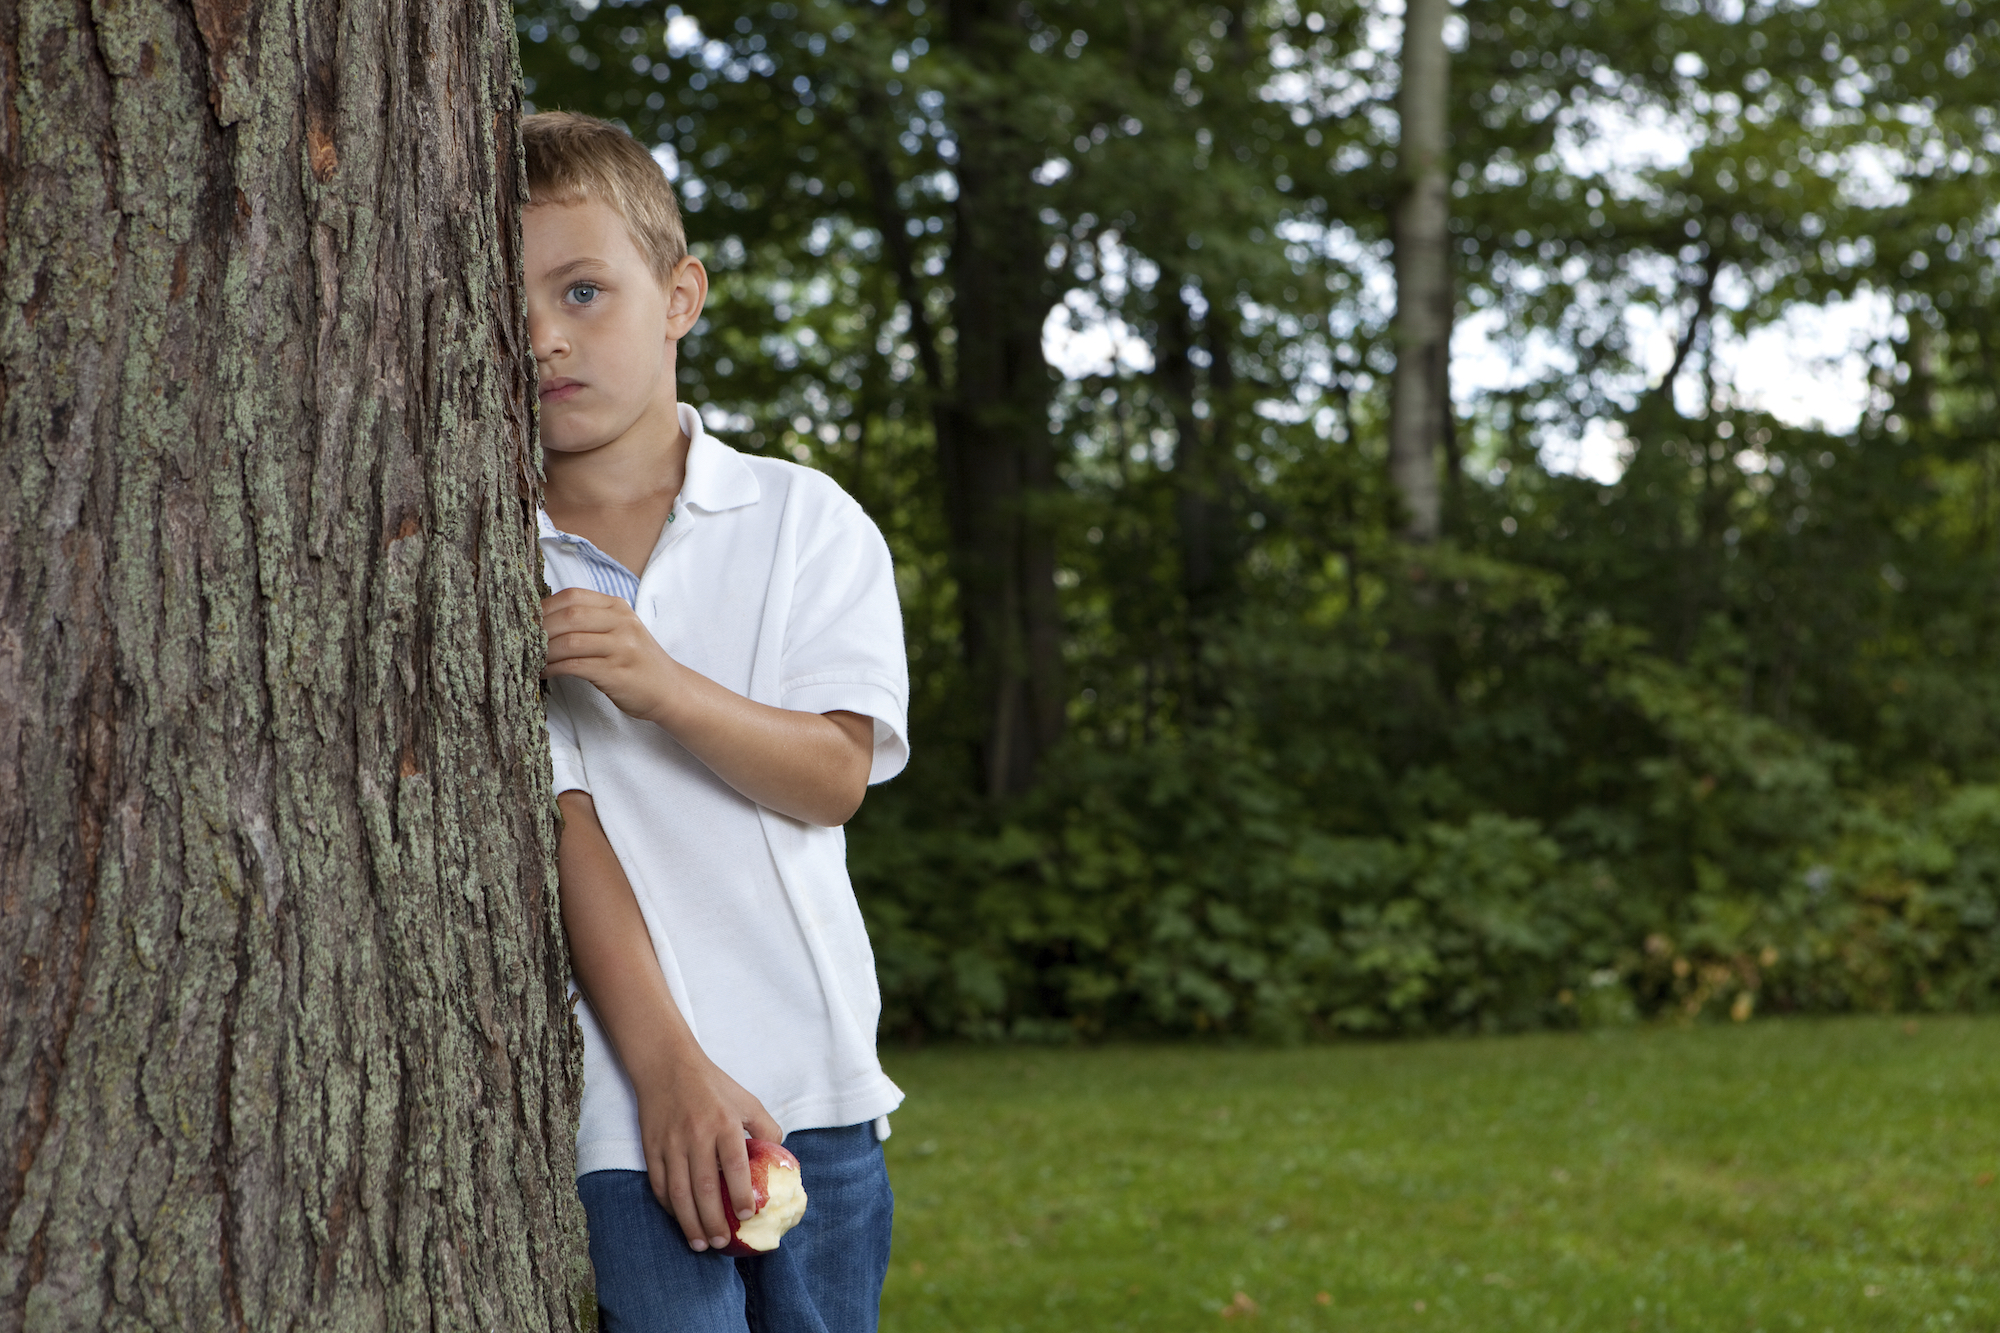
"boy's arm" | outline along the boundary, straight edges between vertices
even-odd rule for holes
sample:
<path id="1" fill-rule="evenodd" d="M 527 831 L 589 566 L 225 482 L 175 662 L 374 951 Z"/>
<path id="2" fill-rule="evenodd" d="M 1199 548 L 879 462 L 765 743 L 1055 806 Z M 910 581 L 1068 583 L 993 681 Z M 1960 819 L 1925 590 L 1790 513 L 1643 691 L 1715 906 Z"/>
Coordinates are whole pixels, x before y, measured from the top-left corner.
<path id="1" fill-rule="evenodd" d="M 874 720 L 853 712 L 808 713 L 756 703 L 682 665 L 670 657 L 623 598 L 571 587 L 543 600 L 543 623 L 549 638 L 547 677 L 570 675 L 591 682 L 628 715 L 655 722 L 738 792 L 769 809 L 816 824 L 838 827 L 852 817 L 865 795 L 873 750 Z"/>
<path id="2" fill-rule="evenodd" d="M 673 1000 L 628 880 L 603 831 L 589 793 L 572 789 L 557 796 L 565 820 L 559 844 L 559 900 L 576 978 L 634 1085 L 649 1179 L 656 1198 L 672 1212 L 694 1250 L 726 1246 L 731 1231 L 718 1184 L 718 1169 L 727 1179 L 732 1200 L 747 1201 L 753 1196 L 743 1132 L 777 1142 L 783 1133 L 758 1100 L 707 1059 Z"/>

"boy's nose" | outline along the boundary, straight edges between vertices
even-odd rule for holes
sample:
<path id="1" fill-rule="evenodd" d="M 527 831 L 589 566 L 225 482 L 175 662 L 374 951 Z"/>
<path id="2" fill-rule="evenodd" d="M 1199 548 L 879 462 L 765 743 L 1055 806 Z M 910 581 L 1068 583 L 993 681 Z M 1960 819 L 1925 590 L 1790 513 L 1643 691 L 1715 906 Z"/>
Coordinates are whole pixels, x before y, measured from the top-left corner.
<path id="1" fill-rule="evenodd" d="M 558 330 L 532 317 L 528 320 L 531 351 L 539 363 L 546 363 L 556 356 L 568 352 L 567 341 Z"/>

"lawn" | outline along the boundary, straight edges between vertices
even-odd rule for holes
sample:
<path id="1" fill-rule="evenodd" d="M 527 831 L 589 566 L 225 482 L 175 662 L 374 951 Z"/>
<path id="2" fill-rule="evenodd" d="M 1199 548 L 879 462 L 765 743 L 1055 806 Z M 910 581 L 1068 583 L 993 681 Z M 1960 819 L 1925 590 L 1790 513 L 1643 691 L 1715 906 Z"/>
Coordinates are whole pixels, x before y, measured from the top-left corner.
<path id="1" fill-rule="evenodd" d="M 942 1330 L 1286 1329 L 1397 1330 L 2000 1330 L 2000 1020 L 1759 1021 L 1743 1025 L 1279 1050 L 1176 1046 L 1061 1050 L 986 1048 L 887 1052 L 887 1067 L 909 1095 L 887 1147 L 897 1200 L 896 1250 L 884 1302 L 884 1333 Z"/>

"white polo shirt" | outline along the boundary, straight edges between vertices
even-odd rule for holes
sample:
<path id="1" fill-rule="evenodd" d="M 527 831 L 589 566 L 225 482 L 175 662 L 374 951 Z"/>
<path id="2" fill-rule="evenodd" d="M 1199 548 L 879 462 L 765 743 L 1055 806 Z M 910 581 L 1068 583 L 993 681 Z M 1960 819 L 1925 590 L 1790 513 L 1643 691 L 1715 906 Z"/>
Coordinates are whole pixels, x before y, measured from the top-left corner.
<path id="1" fill-rule="evenodd" d="M 843 830 L 815 826 L 760 807 L 731 788 L 658 726 L 623 715 L 595 686 L 570 677 L 549 682 L 548 721 L 556 789 L 589 791 L 610 844 L 629 878 L 672 996 L 709 1057 L 760 1100 L 786 1131 L 880 1121 L 903 1097 L 879 1066 L 875 1046 L 880 1000 L 869 942 L 847 873 Z M 683 490 L 648 562 L 637 578 L 581 538 L 562 533 L 540 515 L 541 546 L 550 589 L 579 586 L 626 597 L 658 641 L 677 661 L 754 701 L 807 712 L 852 711 L 875 719 L 871 784 L 893 777 L 907 762 L 907 675 L 901 620 L 888 547 L 861 507 L 824 474 L 783 461 L 742 455 L 706 433 L 697 412 L 682 404 L 679 417 L 690 442 Z M 632 1085 L 586 1001 L 577 1000 L 586 1058 L 576 1170 L 645 1169 Z"/>

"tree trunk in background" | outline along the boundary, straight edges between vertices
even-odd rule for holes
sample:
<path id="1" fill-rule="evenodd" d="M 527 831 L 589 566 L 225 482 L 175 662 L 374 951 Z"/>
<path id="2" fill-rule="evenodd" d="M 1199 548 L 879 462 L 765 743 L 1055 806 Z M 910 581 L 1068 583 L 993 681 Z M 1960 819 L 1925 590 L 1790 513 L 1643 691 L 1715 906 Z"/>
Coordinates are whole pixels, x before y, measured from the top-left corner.
<path id="1" fill-rule="evenodd" d="M 1228 312 L 1212 304 L 1207 313 L 1203 339 L 1208 357 L 1208 409 L 1205 421 L 1194 413 L 1199 394 L 1193 318 L 1182 292 L 1183 276 L 1165 270 L 1155 289 L 1160 292 L 1157 343 L 1160 382 L 1174 418 L 1177 441 L 1172 472 L 1182 594 L 1187 612 L 1187 655 L 1192 677 L 1192 703 L 1204 711 L 1219 701 L 1202 661 L 1209 627 L 1234 604 L 1240 541 L 1229 497 L 1232 441 L 1228 430 L 1238 407 L 1231 400 L 1234 381 L 1230 360 L 1233 337 Z"/>
<path id="2" fill-rule="evenodd" d="M 1052 302 L 1039 221 L 1027 191 L 1040 156 L 1007 120 L 1019 109 L 970 101 L 957 108 L 957 220 L 952 269 L 957 370 L 952 399 L 935 414 L 964 650 L 974 694 L 986 720 L 980 759 L 986 790 L 997 799 L 1019 794 L 1031 786 L 1039 760 L 1061 735 L 1064 718 L 1060 611 L 1055 584 L 1055 543 L 1049 507 L 1058 483 L 1048 421 L 1052 386 L 1042 349 L 1042 326 Z M 949 7 L 948 39 L 974 68 L 993 66 L 1021 44 L 1017 7 L 997 0 L 953 0 Z M 1004 24 L 1014 29 L 1007 44 L 994 38 Z"/>
<path id="3" fill-rule="evenodd" d="M 0 189 L 5 191 L 0 383 L 0 961 L 9 983 L 1 1056 L 0 1329 L 574 1328 L 580 1222 L 571 1183 L 576 1062 L 553 888 L 552 813 L 539 707 L 532 455 L 518 267 L 513 17 L 505 7 L 368 0 L 122 6 L 0 3 Z"/>
<path id="4" fill-rule="evenodd" d="M 1450 449 L 1449 344 L 1453 302 L 1448 235 L 1448 56 L 1442 31 L 1449 0 L 1407 0 L 1398 103 L 1400 126 L 1399 164 L 1405 186 L 1391 217 L 1397 299 L 1394 336 L 1396 351 L 1390 423 L 1390 474 L 1405 509 L 1404 537 L 1419 544 L 1434 541 L 1441 531 L 1439 458 Z"/>
<path id="5" fill-rule="evenodd" d="M 1214 703 L 1202 664 L 1204 624 L 1234 605 L 1240 540 L 1231 506 L 1233 427 L 1240 412 L 1249 413 L 1251 404 L 1234 402 L 1235 301 L 1226 289 L 1215 291 L 1203 321 L 1202 339 L 1208 358 L 1206 432 L 1192 414 L 1196 378 L 1192 361 L 1192 315 L 1182 294 L 1184 279 L 1175 274 L 1166 306 L 1174 323 L 1166 330 L 1179 371 L 1169 370 L 1179 438 L 1174 470 L 1183 588 L 1194 633 L 1190 648 L 1198 695 L 1205 707 Z M 1227 24 L 1223 52 L 1238 71 L 1247 74 L 1251 63 L 1247 27 L 1240 6 L 1216 5 L 1212 13 Z M 1237 142 L 1232 148 L 1256 151 L 1254 145 Z"/>

